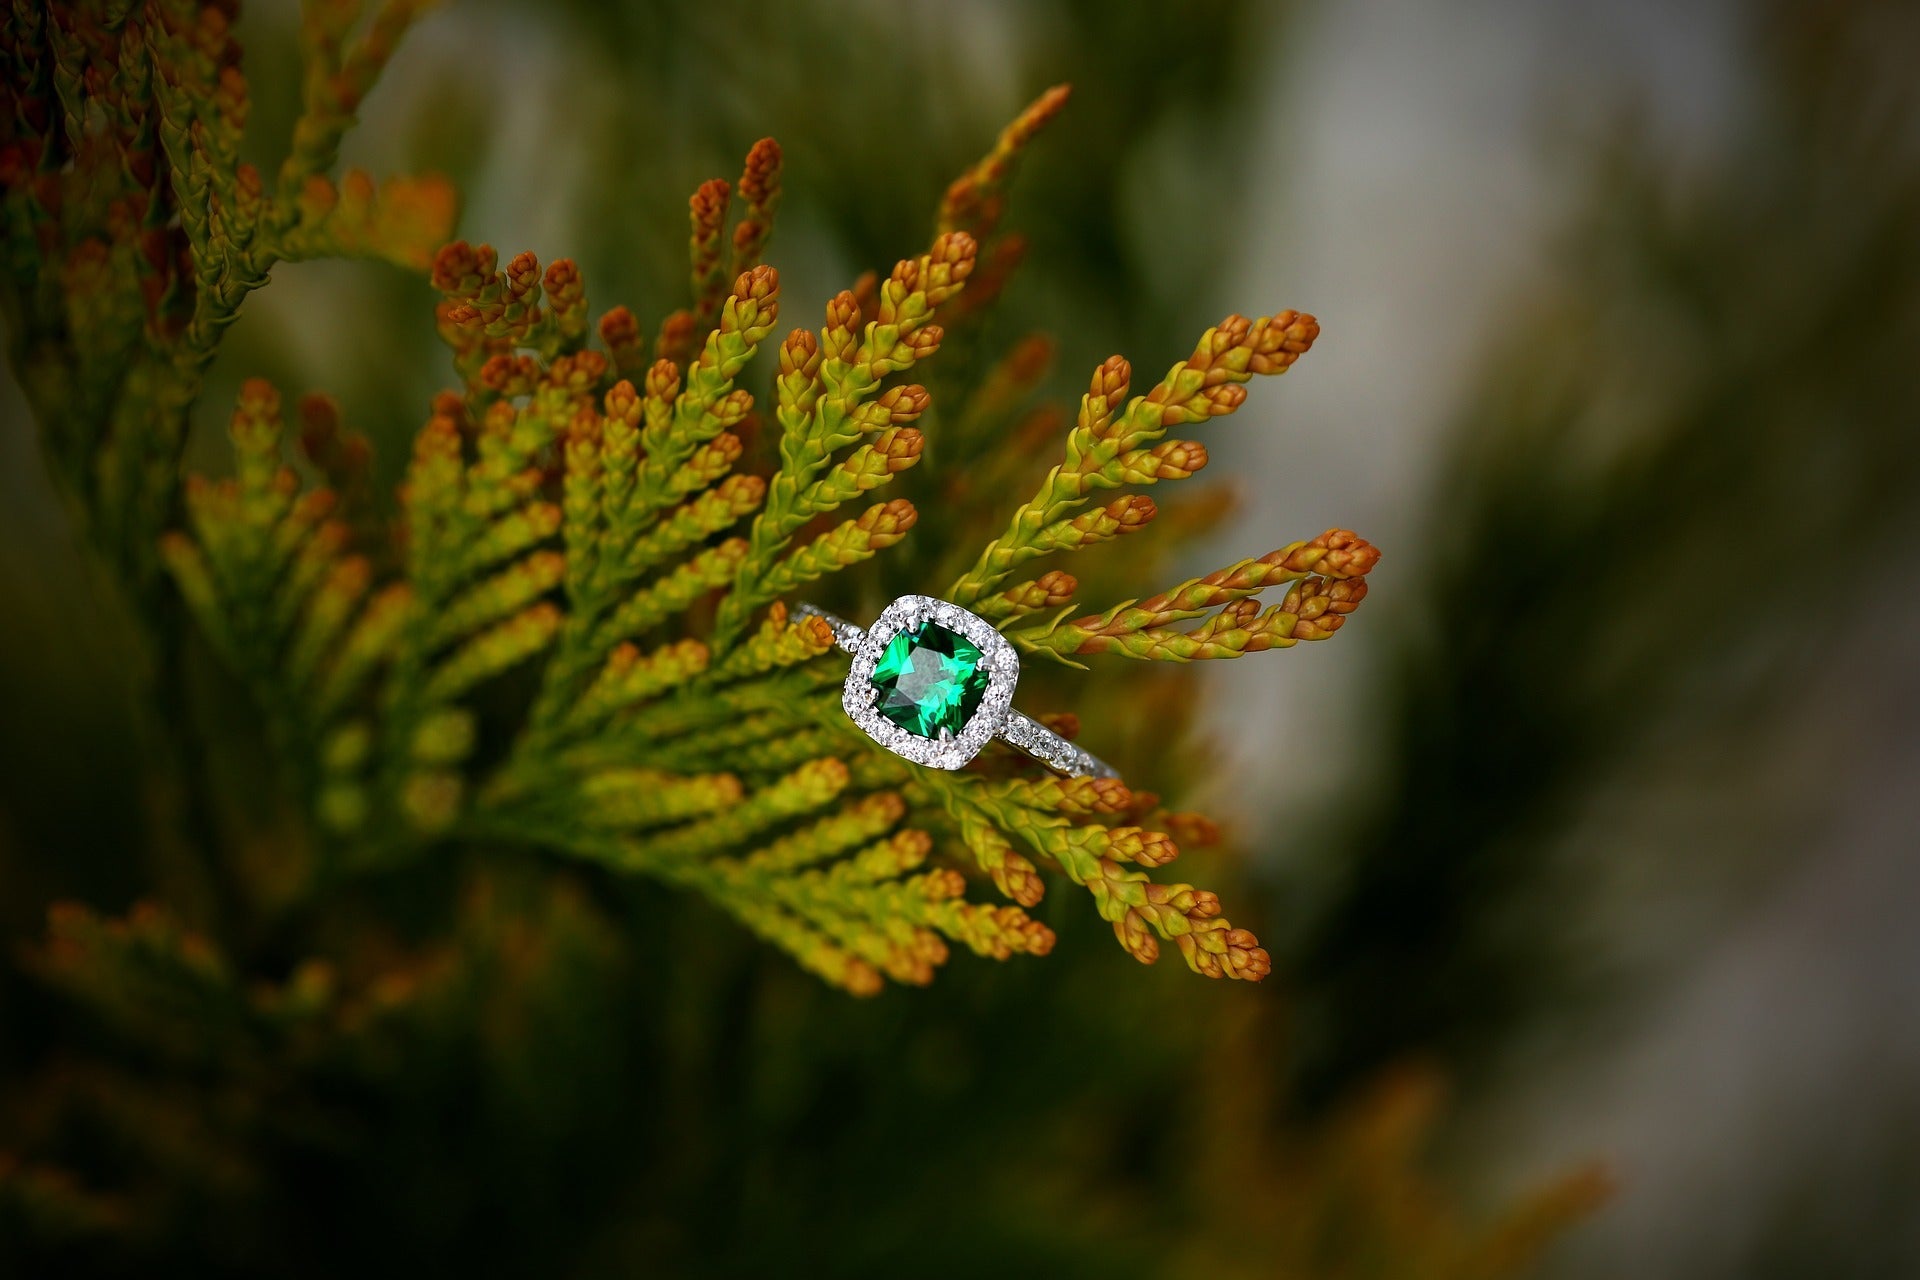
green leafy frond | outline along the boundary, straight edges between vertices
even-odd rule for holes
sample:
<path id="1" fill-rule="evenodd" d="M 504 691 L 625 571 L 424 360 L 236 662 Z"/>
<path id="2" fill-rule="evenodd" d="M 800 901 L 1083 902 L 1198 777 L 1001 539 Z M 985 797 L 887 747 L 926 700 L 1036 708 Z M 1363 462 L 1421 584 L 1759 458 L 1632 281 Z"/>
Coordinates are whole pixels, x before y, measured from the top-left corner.
<path id="1" fill-rule="evenodd" d="M 462 386 L 436 398 L 405 473 L 393 556 L 374 521 L 344 518 L 340 487 L 363 485 L 365 453 L 326 403 L 303 407 L 300 444 L 320 482 L 301 480 L 274 390 L 250 382 L 233 417 L 234 475 L 189 484 L 186 527 L 165 538 L 163 557 L 209 639 L 252 689 L 293 760 L 292 780 L 346 866 L 377 865 L 448 837 L 505 840 L 700 892 L 813 972 L 856 993 L 928 980 L 953 943 L 994 958 L 1046 952 L 1053 934 L 1028 916 L 1054 871 L 1085 889 L 1128 953 L 1148 962 L 1169 942 L 1196 973 L 1257 980 L 1268 956 L 1207 891 L 1152 876 L 1212 827 L 1111 780 L 1054 778 L 1012 754 L 991 753 L 959 775 L 921 769 L 877 748 L 846 721 L 831 629 L 787 603 L 908 537 L 920 517 L 913 500 L 879 493 L 928 453 L 929 391 L 909 377 L 942 346 L 941 317 L 968 288 L 1018 155 L 1065 97 L 1044 96 L 949 194 L 935 241 L 871 288 L 836 294 L 819 330 L 795 329 L 781 343 L 772 387 L 778 463 L 756 472 L 741 441 L 755 403 L 743 380 L 780 316 L 780 277 L 760 261 L 779 194 L 781 154 L 771 140 L 755 144 L 737 192 L 716 179 L 693 196 L 690 306 L 663 319 L 651 362 L 632 312 L 616 307 L 592 325 L 576 266 L 454 242 L 433 256 L 439 321 Z M 1233 411 L 1254 374 L 1284 372 L 1318 333 L 1312 319 L 1288 311 L 1268 320 L 1228 319 L 1148 393 L 1128 401 L 1129 368 L 1117 357 L 1098 369 L 1059 462 L 948 594 L 998 623 L 1025 652 L 1068 659 L 1109 652 L 1147 660 L 1226 656 L 1328 636 L 1359 601 L 1376 552 L 1340 530 L 1073 622 L 1061 620 L 1080 584 L 1058 568 L 1015 580 L 1028 560 L 1137 533 L 1159 510 L 1139 489 L 1200 471 L 1206 448 L 1168 433 Z M 1048 350 L 1023 340 L 955 419 L 964 433 L 1032 392 Z M 308 86 L 313 124 L 280 185 L 308 191 L 354 86 Z M 316 57 L 341 75 L 354 58 L 321 23 Z M 1256 592 L 1286 584 L 1284 602 L 1260 613 Z M 1011 902 L 970 901 L 976 880 Z M 339 211 L 286 228 L 333 226 Z"/>
<path id="2" fill-rule="evenodd" d="M 274 189 L 238 155 L 250 101 L 228 5 L 158 0 L 150 4 L 71 7 L 16 3 L 6 13 L 4 142 L 9 175 L 0 198 L 0 302 L 24 390 L 45 435 L 50 461 L 92 544 L 127 584 L 147 626 L 156 628 L 164 605 L 155 587 L 160 534 L 177 518 L 187 417 L 222 337 L 277 262 L 318 257 L 371 257 L 419 270 L 452 228 L 456 200 L 450 184 L 436 177 L 400 177 L 379 184 L 362 172 L 331 176 L 341 140 L 398 38 L 424 6 L 414 0 L 386 0 L 363 24 L 361 3 L 306 5 L 303 69 L 304 104 Z"/>
<path id="3" fill-rule="evenodd" d="M 1309 542 L 1297 543 L 1254 560 L 1245 560 L 1142 601 L 1128 601 L 1093 616 L 1008 631 L 1008 638 L 1027 651 L 1066 655 L 1109 653 L 1148 660 L 1226 658 L 1331 636 L 1366 596 L 1365 574 L 1379 560 L 1376 548 L 1346 530 L 1331 530 Z M 1281 602 L 1263 611 L 1255 597 L 1266 585 L 1292 583 Z M 1182 632 L 1167 624 L 1204 618 L 1200 625 Z"/>
<path id="4" fill-rule="evenodd" d="M 1230 414 L 1246 400 L 1245 384 L 1256 374 L 1283 374 L 1311 345 L 1320 330 L 1313 318 L 1291 311 L 1253 321 L 1234 315 L 1204 334 L 1193 352 L 1147 394 L 1127 400 L 1132 368 L 1122 357 L 1112 357 L 1096 369 L 1061 458 L 1032 497 L 1017 509 L 1003 532 L 983 549 L 972 568 L 955 580 L 947 597 L 968 607 L 1002 589 L 1014 571 L 1032 559 L 1056 552 L 1073 551 L 1139 530 L 1155 517 L 1158 508 L 1143 494 L 1127 494 L 1092 507 L 1101 491 L 1186 478 L 1206 465 L 1207 453 L 1200 443 L 1164 439 L 1171 429 Z"/>
<path id="5" fill-rule="evenodd" d="M 908 371 L 937 352 L 943 331 L 933 320 L 938 308 L 961 292 L 974 266 L 976 244 L 965 232 L 939 235 L 927 255 L 900 262 L 880 289 L 874 318 L 861 325 L 862 307 L 851 291 L 843 291 L 828 304 L 826 322 L 818 336 L 796 329 L 782 346 L 776 415 L 781 427 L 779 469 L 770 481 L 765 505 L 751 527 L 748 550 L 719 612 L 715 634 L 722 647 L 731 642 L 752 612 L 794 587 L 863 560 L 905 534 L 918 516 L 910 502 L 900 499 L 871 508 L 783 558 L 797 530 L 859 494 L 883 484 L 920 457 L 920 433 L 905 430 L 931 403 L 924 387 L 913 384 L 882 385 L 887 378 Z M 829 473 L 837 454 L 867 437 L 874 436 Z"/>

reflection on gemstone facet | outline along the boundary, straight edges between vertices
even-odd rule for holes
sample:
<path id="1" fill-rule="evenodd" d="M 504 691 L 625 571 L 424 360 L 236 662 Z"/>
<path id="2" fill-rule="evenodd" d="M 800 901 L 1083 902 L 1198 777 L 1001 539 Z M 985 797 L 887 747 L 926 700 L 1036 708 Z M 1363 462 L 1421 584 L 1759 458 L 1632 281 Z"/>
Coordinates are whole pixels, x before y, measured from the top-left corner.
<path id="1" fill-rule="evenodd" d="M 978 709 L 990 681 L 979 648 L 974 642 L 934 622 L 928 621 L 893 637 L 877 661 L 872 676 L 876 710 L 899 727 L 924 739 L 958 736 Z"/>

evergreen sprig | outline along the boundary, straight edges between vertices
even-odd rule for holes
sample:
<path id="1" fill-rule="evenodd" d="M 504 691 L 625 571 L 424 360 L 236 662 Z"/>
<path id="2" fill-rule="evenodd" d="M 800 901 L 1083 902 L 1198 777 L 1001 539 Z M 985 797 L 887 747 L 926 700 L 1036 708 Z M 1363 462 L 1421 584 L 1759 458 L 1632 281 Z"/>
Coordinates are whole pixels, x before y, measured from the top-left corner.
<path id="1" fill-rule="evenodd" d="M 1252 373 L 1284 371 L 1318 333 L 1309 316 L 1226 322 L 1149 394 L 1128 403 L 1125 361 L 1102 365 L 1076 424 L 1038 397 L 1054 348 L 1038 334 L 993 352 L 973 320 L 998 297 L 1026 246 L 1002 226 L 1021 156 L 1068 99 L 1064 85 L 1044 93 L 946 193 L 928 250 L 833 297 L 821 325 L 780 339 L 770 390 L 751 364 L 779 321 L 780 277 L 763 261 L 781 198 L 783 154 L 770 138 L 753 145 L 737 183 L 704 183 L 690 201 L 689 298 L 649 335 L 626 306 L 593 315 L 577 265 L 453 242 L 453 190 L 440 179 L 335 172 L 342 141 L 423 0 L 305 0 L 299 114 L 269 179 L 238 159 L 249 106 L 229 0 L 11 0 L 0 22 L 0 290 L 16 369 L 75 520 L 138 616 L 152 858 L 139 883 L 159 899 L 110 916 L 71 903 L 53 908 L 44 942 L 17 951 L 88 1043 L 43 1056 L 29 1043 L 1 1115 L 0 1221 L 24 1221 L 57 1252 L 90 1235 L 113 1265 L 166 1254 L 171 1231 L 202 1247 L 211 1213 L 280 1249 L 286 1203 L 262 1191 L 332 1168 L 346 1128 L 376 1116 L 408 1144 L 414 1102 L 474 1086 L 538 1101 L 489 1112 L 498 1131 L 548 1136 L 575 1092 L 518 1087 L 554 1061 L 633 1079 L 614 1038 L 577 1053 L 564 1018 L 611 1027 L 632 1008 L 609 957 L 640 942 L 672 958 L 698 1000 L 708 917 L 690 912 L 619 935 L 596 890 L 642 875 L 704 896 L 811 972 L 853 993 L 928 982 L 956 945 L 993 960 L 1048 953 L 1055 935 L 1032 914 L 1057 874 L 1086 890 L 1128 954 L 1149 962 L 1168 944 L 1206 976 L 1260 979 L 1272 962 L 1210 892 L 1165 876 L 1180 851 L 1219 843 L 1216 824 L 1111 779 L 1059 778 L 996 748 L 959 774 L 928 772 L 879 750 L 845 723 L 831 631 L 789 598 L 944 582 L 1030 655 L 1185 661 L 1325 638 L 1364 597 L 1373 548 L 1340 530 L 1066 622 L 1083 581 L 1121 595 L 1114 570 L 1028 564 L 1144 530 L 1190 535 L 1227 509 L 1221 501 L 1156 503 L 1137 490 L 1203 470 L 1207 447 L 1168 431 L 1231 411 Z M 186 427 L 222 338 L 276 263 L 321 257 L 373 258 L 432 278 L 457 386 L 432 400 L 389 520 L 370 491 L 371 447 L 325 396 L 287 404 L 267 381 L 245 382 L 230 420 L 231 474 L 184 475 Z M 1233 1201 L 1286 1206 L 1289 1237 L 1311 1271 L 1327 1223 L 1385 1222 L 1449 1275 L 1503 1274 L 1541 1231 L 1592 1197 L 1588 1186 L 1546 1201 L 1468 1256 L 1414 1174 L 1420 1117 L 1386 1099 L 1394 1133 L 1338 1133 L 1300 1179 L 1260 1126 L 1181 1122 L 1212 1221 Z M 257 705 L 282 795 L 223 784 L 262 776 L 195 737 L 230 690 L 195 661 L 204 647 Z M 1227 1027 L 1197 1037 L 1210 1077 L 1247 1079 L 1272 1056 Z M 1188 695 L 1178 682 L 1126 667 L 1126 708 L 1145 724 Z M 1000 496 L 1023 491 L 1065 434 L 1065 457 L 997 537 Z M 391 912 L 404 860 L 420 861 L 426 911 Z M 450 1221 L 438 1186 L 417 1198 L 437 1233 Z M 455 895 L 432 858 L 464 844 Z M 1079 718 L 1057 710 L 1039 718 L 1073 738 Z"/>
<path id="2" fill-rule="evenodd" d="M 670 338 L 637 381 L 638 327 L 623 308 L 588 324 L 579 269 L 562 259 L 543 270 L 530 253 L 502 265 L 489 246 L 440 249 L 431 269 L 462 390 L 442 395 L 417 439 L 401 494 L 401 556 L 355 546 L 325 485 L 302 485 L 280 450 L 287 433 L 271 389 L 250 383 L 233 421 L 233 480 L 194 483 L 188 530 L 168 535 L 164 555 L 202 627 L 255 691 L 321 822 L 355 860 L 416 856 L 440 834 L 515 840 L 704 893 L 807 969 L 852 991 L 927 980 L 953 943 L 996 957 L 1046 952 L 1051 934 L 1024 912 L 1041 900 L 1044 866 L 1065 873 L 1144 963 L 1171 942 L 1196 972 L 1257 979 L 1269 958 L 1210 892 L 1150 875 L 1179 851 L 1156 802 L 1115 783 L 1040 777 L 1011 756 L 958 775 L 926 771 L 880 751 L 846 724 L 818 618 L 793 619 L 782 599 L 882 552 L 913 530 L 914 504 L 887 498 L 842 514 L 922 459 L 922 385 L 903 380 L 938 353 L 939 316 L 964 291 L 1019 151 L 1065 98 L 1050 92 L 950 194 L 941 233 L 862 298 L 854 289 L 835 295 L 818 330 L 794 329 L 780 345 L 773 413 L 779 463 L 769 476 L 743 472 L 740 428 L 755 408 L 740 379 L 770 334 L 780 311 L 779 275 L 758 261 L 776 201 L 780 153 L 769 140 L 755 145 L 743 180 L 731 286 L 717 286 L 731 204 L 726 183 L 705 183 L 692 202 L 693 330 L 671 318 Z M 1129 369 L 1117 356 L 1097 370 L 1063 459 L 948 594 L 1007 627 L 1014 642 L 1035 655 L 1107 653 L 1152 660 L 1235 655 L 1329 635 L 1362 596 L 1377 553 L 1338 531 L 1072 623 L 1014 625 L 1069 602 L 1078 584 L 1056 569 L 1024 582 L 1009 581 L 1026 562 L 1143 529 L 1157 509 L 1143 493 L 1100 494 L 1189 476 L 1205 465 L 1202 444 L 1166 438 L 1171 429 L 1231 413 L 1253 374 L 1283 372 L 1313 342 L 1314 320 L 1292 312 L 1211 329 L 1149 394 L 1126 400 Z M 511 668 L 537 662 L 536 688 L 524 722 L 496 759 L 478 757 L 472 693 Z M 988 880 L 1012 905 L 989 907 L 966 900 L 963 868 Z M 1292 583 L 1282 604 L 1261 613 L 1251 597 L 1265 585 Z M 391 580 L 377 581 L 370 565 L 396 561 Z"/>
<path id="3" fill-rule="evenodd" d="M 305 9 L 302 110 L 271 184 L 237 158 L 248 98 L 224 6 L 162 0 L 83 16 L 18 3 L 8 17 L 7 303 L 21 359 L 77 505 L 97 518 L 128 579 L 162 564 L 199 629 L 257 702 L 290 789 L 313 821 L 330 865 L 351 871 L 421 857 L 441 838 L 505 839 L 695 889 L 828 980 L 860 992 L 929 978 L 953 942 L 990 956 L 1045 952 L 1052 935 L 1030 916 L 1050 867 L 1086 889 L 1131 955 L 1151 961 L 1165 941 L 1208 976 L 1262 977 L 1268 957 L 1206 891 L 1150 878 L 1200 826 L 1119 785 L 1036 776 L 1025 759 L 993 753 L 962 775 L 931 773 L 881 752 L 840 713 L 830 634 L 785 604 L 909 537 L 920 509 L 885 489 L 939 448 L 920 371 L 939 354 L 948 325 L 988 303 L 1019 256 L 1000 229 L 1018 160 L 1068 97 L 1062 86 L 1036 100 L 947 193 L 928 249 L 830 299 L 821 325 L 781 339 L 770 404 L 778 462 L 761 471 L 744 445 L 757 413 L 750 368 L 781 316 L 780 275 L 763 260 L 781 194 L 783 155 L 770 138 L 751 148 L 738 183 L 705 182 L 690 200 L 689 305 L 662 320 L 651 358 L 635 314 L 618 306 L 593 319 L 578 266 L 444 239 L 453 201 L 437 180 L 328 176 L 361 102 L 423 3 L 332 0 Z M 1284 372 L 1319 332 L 1310 317 L 1289 312 L 1254 322 L 1230 317 L 1147 394 L 1128 401 L 1126 361 L 1101 366 L 1055 470 L 947 594 L 995 621 L 1029 654 L 1167 659 L 1225 656 L 1327 636 L 1361 599 L 1373 549 L 1338 532 L 1070 623 L 1031 621 L 1069 607 L 1079 582 L 1058 568 L 1015 581 L 1027 561 L 1134 534 L 1158 514 L 1142 488 L 1198 472 L 1206 449 L 1167 433 L 1233 411 L 1253 374 Z M 231 419 L 232 475 L 177 480 L 185 417 L 222 334 L 276 261 L 363 254 L 430 271 L 460 387 L 436 397 L 405 471 L 396 521 L 382 529 L 367 491 L 368 449 L 328 401 L 309 397 L 292 418 L 267 382 L 247 382 Z M 1036 385 L 1048 348 L 1028 339 L 1000 361 L 954 429 L 984 476 L 1009 449 L 983 441 L 983 424 Z M 995 908 L 964 896 L 976 874 L 1013 901 Z M 980 271 L 983 241 L 995 247 L 972 308 L 956 310 Z M 61 272 L 36 271 L 45 243 L 66 246 Z M 1285 601 L 1259 613 L 1253 594 L 1286 582 Z"/>
<path id="4" fill-rule="evenodd" d="M 223 335 L 278 261 L 367 256 L 419 270 L 452 228 L 456 201 L 451 186 L 436 176 L 377 181 L 358 171 L 331 176 L 341 139 L 396 42 L 425 6 L 417 0 L 383 0 L 368 16 L 360 0 L 306 6 L 302 108 L 272 188 L 238 150 L 250 103 L 228 5 L 182 0 L 52 6 L 14 0 L 0 25 L 0 151 L 6 170 L 0 201 L 0 299 L 17 368 L 69 506 L 152 627 L 164 605 L 154 591 L 160 533 L 177 520 L 186 422 Z"/>

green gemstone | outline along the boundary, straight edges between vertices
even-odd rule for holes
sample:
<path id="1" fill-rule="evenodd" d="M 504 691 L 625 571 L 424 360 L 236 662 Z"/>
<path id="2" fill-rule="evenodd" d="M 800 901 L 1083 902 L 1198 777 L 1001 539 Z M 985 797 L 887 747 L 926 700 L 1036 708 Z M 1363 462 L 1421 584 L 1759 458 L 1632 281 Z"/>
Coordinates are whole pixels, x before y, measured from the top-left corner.
<path id="1" fill-rule="evenodd" d="M 980 648 L 967 638 L 929 620 L 914 629 L 897 634 L 890 640 L 875 666 L 871 682 L 876 694 L 875 707 L 883 716 L 905 730 L 925 739 L 940 739 L 943 731 L 957 737 L 979 708 L 989 682 Z"/>

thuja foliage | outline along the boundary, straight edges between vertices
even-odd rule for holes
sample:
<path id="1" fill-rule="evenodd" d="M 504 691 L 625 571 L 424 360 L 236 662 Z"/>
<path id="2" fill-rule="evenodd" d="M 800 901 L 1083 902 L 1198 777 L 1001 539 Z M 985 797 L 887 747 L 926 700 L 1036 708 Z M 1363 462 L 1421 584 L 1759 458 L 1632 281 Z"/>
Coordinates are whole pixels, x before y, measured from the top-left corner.
<path id="1" fill-rule="evenodd" d="M 363 35 L 348 41 L 360 7 L 349 2 L 309 6 L 304 109 L 281 164 L 270 178 L 237 158 L 249 101 L 232 33 L 233 6 L 185 0 L 50 6 L 23 2 L 9 5 L 3 48 L 6 72 L 0 175 L 4 177 L 5 302 L 12 362 L 43 429 L 46 456 L 87 535 L 136 593 L 152 588 L 160 534 L 177 519 L 180 462 L 190 412 L 224 333 L 277 263 L 332 257 L 369 257 L 421 269 L 452 228 L 452 189 L 439 178 L 397 178 L 380 184 L 358 170 L 333 177 L 338 150 L 358 107 L 422 3 L 388 3 Z"/>
<path id="2" fill-rule="evenodd" d="M 437 182 L 327 178 L 343 130 L 416 6 L 388 3 L 356 35 L 357 4 L 310 7 L 305 111 L 272 183 L 234 157 L 247 100 L 224 7 L 158 3 L 123 14 L 15 9 L 8 215 L 17 342 L 76 506 L 112 517 L 98 533 L 134 582 L 156 554 L 207 640 L 256 701 L 290 792 L 310 813 L 330 872 L 352 874 L 423 857 L 444 838 L 508 841 L 662 880 L 704 895 L 818 976 L 856 993 L 929 980 L 954 943 L 987 957 L 1046 953 L 1054 935 L 1030 914 L 1054 871 L 1086 890 L 1127 951 L 1147 963 L 1169 942 L 1197 974 L 1258 980 L 1269 956 L 1207 890 L 1155 874 L 1213 825 L 1112 780 L 1055 777 L 1008 757 L 959 774 L 924 770 L 884 753 L 845 722 L 827 627 L 790 606 L 911 535 L 919 508 L 883 490 L 940 445 L 921 373 L 955 326 L 976 321 L 1013 266 L 995 245 L 1007 187 L 1023 149 L 1067 99 L 1063 88 L 1041 97 L 946 194 L 928 250 L 829 300 L 822 324 L 777 335 L 781 280 L 763 258 L 780 198 L 782 153 L 770 138 L 752 148 L 737 186 L 714 179 L 692 195 L 690 306 L 662 319 L 650 344 L 627 307 L 593 314 L 577 267 L 455 242 L 431 255 L 440 329 L 458 376 L 416 437 L 392 522 L 374 515 L 366 444 L 321 397 L 288 411 L 272 385 L 249 381 L 231 418 L 232 475 L 175 482 L 186 412 L 221 333 L 277 260 L 358 252 L 421 266 L 452 205 Z M 1083 606 L 1071 575 L 1044 562 L 1139 534 L 1157 514 L 1144 490 L 1204 467 L 1205 445 L 1173 434 L 1234 412 L 1253 376 L 1283 374 L 1316 338 L 1313 318 L 1290 311 L 1252 321 L 1230 316 L 1140 395 L 1118 356 L 1097 368 L 1065 440 L 1032 441 L 1060 459 L 951 584 L 924 584 L 994 620 L 1031 659 L 1110 655 L 1156 661 L 1227 657 L 1329 636 L 1362 599 L 1375 550 L 1335 530 L 1133 601 Z M 480 715 L 475 695 L 506 677 L 529 692 L 498 724 Z M 771 392 L 749 390 L 770 344 Z M 992 513 L 997 485 L 973 500 Z"/>
<path id="3" fill-rule="evenodd" d="M 1134 1275 L 1255 1263 L 1297 1275 L 1366 1269 L 1459 1278 L 1509 1274 L 1595 1193 L 1590 1178 L 1550 1189 L 1488 1232 L 1461 1227 L 1415 1172 L 1433 1104 L 1420 1082 L 1392 1084 L 1321 1140 L 1283 1141 L 1258 1110 L 1274 1054 L 1262 1038 L 1149 985 L 1114 1003 L 1063 958 L 1058 991 L 1002 981 L 996 999 L 1040 1036 L 997 1028 L 970 1043 L 980 1101 L 932 1131 L 921 1111 L 959 1105 L 921 1070 L 928 1028 L 904 1028 L 788 972 L 780 954 L 854 993 L 928 980 L 954 944 L 993 958 L 1047 952 L 1055 936 L 1035 914 L 1051 880 L 1084 888 L 1127 952 L 1148 962 L 1169 942 L 1202 975 L 1259 979 L 1271 961 L 1209 893 L 1166 875 L 1179 850 L 1216 842 L 1215 824 L 1115 781 L 1057 778 L 1008 753 L 953 775 L 905 765 L 846 724 L 827 633 L 791 607 L 812 598 L 864 619 L 902 590 L 944 595 L 995 621 L 1028 661 L 1021 703 L 1072 736 L 1071 696 L 1137 776 L 1190 777 L 1201 753 L 1139 750 L 1177 734 L 1191 699 L 1178 665 L 1329 637 L 1364 597 L 1375 549 L 1337 529 L 1164 588 L 1168 548 L 1221 519 L 1219 493 L 1179 485 L 1208 463 L 1199 427 L 1238 408 L 1254 375 L 1283 373 L 1318 336 L 1306 315 L 1224 320 L 1156 381 L 1106 360 L 1073 413 L 1038 396 L 1052 348 L 1037 335 L 998 348 L 984 322 L 1023 252 L 1002 223 L 1016 164 L 1068 95 L 1043 94 L 945 194 L 925 251 L 832 297 L 820 322 L 782 332 L 780 279 L 765 259 L 783 190 L 780 147 L 756 144 L 737 182 L 710 181 L 693 194 L 686 306 L 645 327 L 629 308 L 592 309 L 577 267 L 453 242 L 454 195 L 440 179 L 333 175 L 339 142 L 418 5 L 321 0 L 304 7 L 302 109 L 271 178 L 238 159 L 247 103 L 229 2 L 10 6 L 1 151 L 9 351 L 70 510 L 139 624 L 161 805 L 204 855 L 206 895 L 156 874 L 160 901 L 119 913 L 63 904 L 23 959 L 62 1034 L 45 1052 L 0 1044 L 0 1254 L 107 1241 L 93 1261 L 189 1256 L 204 1274 L 388 1269 L 609 1269 L 609 1257 L 728 1272 L 791 1268 L 794 1239 L 824 1238 L 851 1274 L 907 1253 L 896 1230 L 952 1273 L 1004 1266 L 1013 1247 L 1033 1268 Z M 276 263 L 326 256 L 376 257 L 431 280 L 452 374 L 416 439 L 397 496 L 374 492 L 371 445 L 333 401 L 247 382 L 230 418 L 231 472 L 185 477 L 182 450 L 222 333 Z M 184 686 L 216 666 L 251 708 L 276 779 L 270 796 L 235 795 L 262 772 L 228 758 Z M 1159 1097 L 1176 1050 L 1218 1087 L 1199 1101 Z M 722 942 L 703 908 L 658 907 L 654 881 L 706 899 L 739 923 Z M 1145 1150 L 1179 1190 L 1156 1199 L 1116 1172 Z M 1148 1200 L 1178 1207 L 1180 1229 L 1159 1240 L 1134 1227 Z M 983 969 L 914 1004 L 977 999 L 996 975 Z M 1066 1178 L 1043 1172 L 1052 1131 L 1079 1140 Z M 723 970 L 768 942 L 754 997 Z M 725 1014 L 742 1002 L 765 1006 L 746 1045 Z M 832 1196 L 789 1185 L 799 1155 Z M 759 1180 L 790 1181 L 769 1211 Z M 1094 913 L 1050 903 L 1054 924 Z"/>

